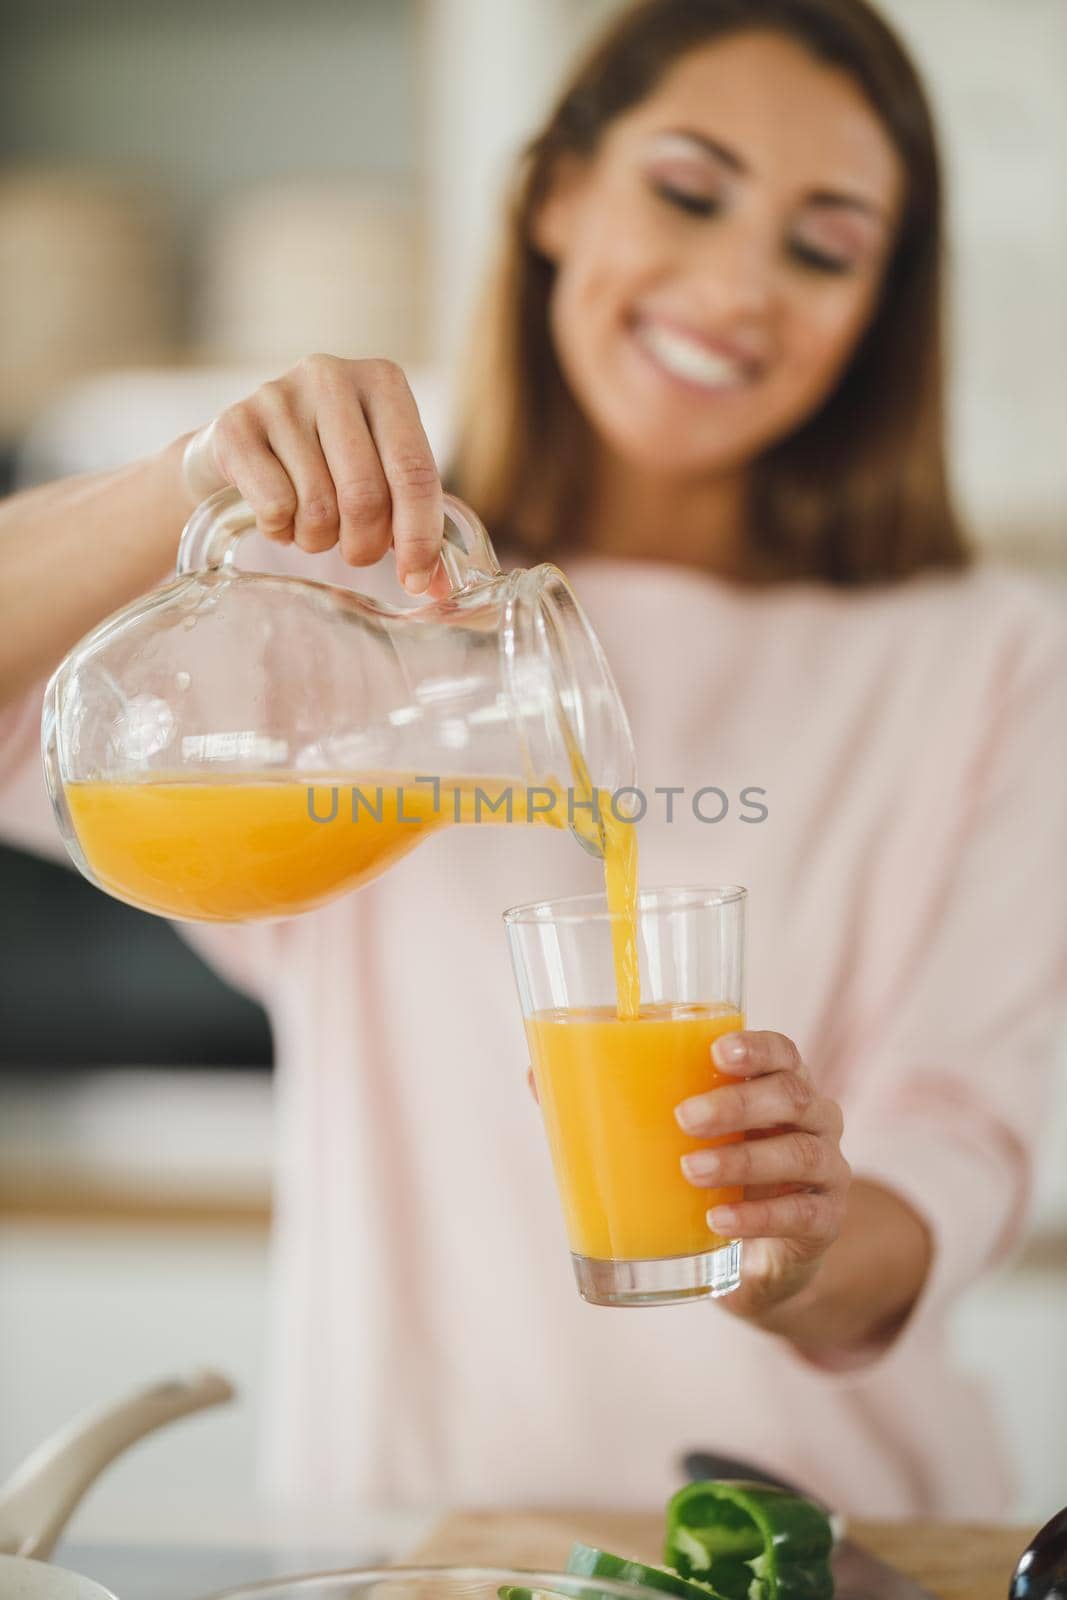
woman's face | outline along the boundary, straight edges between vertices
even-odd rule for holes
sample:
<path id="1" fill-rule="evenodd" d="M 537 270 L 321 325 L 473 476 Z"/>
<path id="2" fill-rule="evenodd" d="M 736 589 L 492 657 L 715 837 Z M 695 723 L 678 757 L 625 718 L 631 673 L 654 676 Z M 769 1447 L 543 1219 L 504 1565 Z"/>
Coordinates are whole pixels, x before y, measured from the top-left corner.
<path id="1" fill-rule="evenodd" d="M 551 307 L 552 331 L 562 369 L 589 420 L 612 452 L 656 472 L 701 476 L 741 467 L 812 414 L 832 390 L 873 313 L 899 215 L 904 183 L 901 163 L 881 123 L 849 76 L 816 60 L 783 34 L 751 32 L 713 43 L 682 58 L 645 101 L 609 125 L 593 158 L 562 169 L 536 221 L 535 242 L 557 265 Z"/>

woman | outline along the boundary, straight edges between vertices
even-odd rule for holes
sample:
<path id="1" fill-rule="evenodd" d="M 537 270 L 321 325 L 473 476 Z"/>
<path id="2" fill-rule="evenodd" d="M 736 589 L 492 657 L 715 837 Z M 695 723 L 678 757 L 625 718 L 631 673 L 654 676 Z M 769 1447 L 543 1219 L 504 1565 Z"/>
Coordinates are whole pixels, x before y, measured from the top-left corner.
<path id="1" fill-rule="evenodd" d="M 1063 854 L 1062 774 L 1048 757 L 1064 716 L 1062 619 L 1026 581 L 972 571 L 944 482 L 939 339 L 940 195 L 933 131 L 914 69 L 865 0 L 656 0 L 624 14 L 577 73 L 527 158 L 479 337 L 451 477 L 516 561 L 562 560 L 605 645 L 634 725 L 643 788 L 716 784 L 733 803 L 720 823 L 652 809 L 640 832 L 643 882 L 740 880 L 751 888 L 750 1031 L 719 1062 L 738 1082 L 676 1111 L 692 1131 L 764 1134 L 689 1165 L 691 1183 L 745 1182 L 747 1199 L 719 1225 L 747 1239 L 745 1285 L 717 1307 L 617 1316 L 576 1299 L 536 1115 L 520 1085 L 524 1048 L 498 915 L 507 903 L 597 887 L 597 866 L 551 830 L 450 829 L 358 895 L 286 924 L 187 930 L 200 949 L 270 1007 L 277 1045 L 279 1126 L 273 1481 L 285 1493 L 334 1502 L 654 1504 L 677 1480 L 677 1456 L 699 1444 L 757 1459 L 855 1512 L 991 1515 L 1005 1506 L 1005 1473 L 981 1398 L 947 1365 L 944 1320 L 953 1298 L 1017 1238 L 1063 979 L 1066 934 L 1050 868 Z M 41 489 L 8 504 L 1 547 L 7 595 L 0 663 L 9 694 L 4 805 L 9 832 L 54 849 L 37 767 L 38 679 L 90 624 L 164 575 L 191 505 L 223 481 L 239 486 L 267 537 L 309 554 L 309 571 L 354 582 L 391 547 L 410 593 L 442 595 L 440 482 L 408 386 L 393 365 L 316 356 L 153 459 L 100 478 Z M 740 813 L 743 787 L 765 790 L 766 820 Z"/>

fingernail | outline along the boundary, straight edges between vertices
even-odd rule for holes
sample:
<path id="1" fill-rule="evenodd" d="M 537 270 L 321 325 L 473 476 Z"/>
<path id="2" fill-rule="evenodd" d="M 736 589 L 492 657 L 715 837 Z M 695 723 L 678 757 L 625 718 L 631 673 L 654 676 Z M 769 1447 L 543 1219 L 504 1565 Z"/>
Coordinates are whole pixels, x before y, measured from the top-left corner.
<path id="1" fill-rule="evenodd" d="M 713 1179 L 721 1169 L 721 1158 L 715 1150 L 702 1150 L 688 1153 L 680 1158 L 683 1172 L 688 1179 L 693 1180 Z"/>
<path id="2" fill-rule="evenodd" d="M 747 1048 L 743 1039 L 737 1035 L 729 1035 L 716 1040 L 712 1047 L 712 1058 L 716 1065 L 728 1070 L 730 1066 L 739 1064 L 745 1060 L 747 1053 Z"/>
<path id="3" fill-rule="evenodd" d="M 404 586 L 408 593 L 419 595 L 424 593 L 429 586 L 434 569 L 429 569 L 419 569 L 409 572 L 404 580 Z"/>
<path id="4" fill-rule="evenodd" d="M 728 1236 L 738 1225 L 738 1216 L 736 1210 L 728 1206 L 718 1206 L 709 1210 L 706 1214 L 706 1220 L 713 1231 L 724 1237 Z"/>
<path id="5" fill-rule="evenodd" d="M 683 1131 L 694 1133 L 703 1131 L 702 1126 L 706 1116 L 706 1109 L 702 1096 L 679 1103 L 674 1112 L 676 1120 Z"/>

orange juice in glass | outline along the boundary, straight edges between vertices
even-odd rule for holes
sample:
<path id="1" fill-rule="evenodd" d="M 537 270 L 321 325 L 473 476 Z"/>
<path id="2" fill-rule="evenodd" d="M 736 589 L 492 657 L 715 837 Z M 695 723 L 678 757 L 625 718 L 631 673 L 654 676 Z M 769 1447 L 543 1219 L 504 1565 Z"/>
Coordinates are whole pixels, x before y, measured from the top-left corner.
<path id="1" fill-rule="evenodd" d="M 538 1092 L 580 1294 L 593 1304 L 650 1305 L 728 1294 L 740 1283 L 741 1244 L 715 1236 L 705 1217 L 710 1207 L 740 1199 L 740 1190 L 696 1188 L 684 1178 L 680 1156 L 709 1142 L 684 1135 L 673 1116 L 676 1104 L 723 1081 L 711 1062 L 710 1047 L 718 1036 L 744 1028 L 742 989 L 745 890 L 731 887 L 651 889 L 637 894 L 634 914 L 641 1000 L 635 1016 L 620 1007 L 617 977 L 618 919 L 628 915 L 598 894 L 514 908 L 505 919 Z"/>

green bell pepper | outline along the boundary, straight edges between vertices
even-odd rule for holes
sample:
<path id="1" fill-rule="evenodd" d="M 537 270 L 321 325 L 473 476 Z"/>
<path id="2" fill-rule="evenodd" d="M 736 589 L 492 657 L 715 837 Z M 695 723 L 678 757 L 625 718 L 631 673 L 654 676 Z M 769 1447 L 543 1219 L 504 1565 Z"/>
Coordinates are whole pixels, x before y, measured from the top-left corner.
<path id="1" fill-rule="evenodd" d="M 834 1588 L 830 1565 L 833 1537 L 827 1515 L 808 1500 L 765 1485 L 744 1482 L 710 1481 L 693 1483 L 678 1491 L 668 1503 L 664 1563 L 682 1578 L 706 1582 L 733 1600 L 832 1600 Z"/>
<path id="2" fill-rule="evenodd" d="M 675 1572 L 612 1554 L 577 1542 L 572 1549 L 566 1568 L 568 1574 L 585 1578 L 603 1578 L 644 1588 L 666 1596 L 671 1600 L 734 1600 L 732 1595 L 721 1593 L 701 1578 L 686 1578 Z"/>

